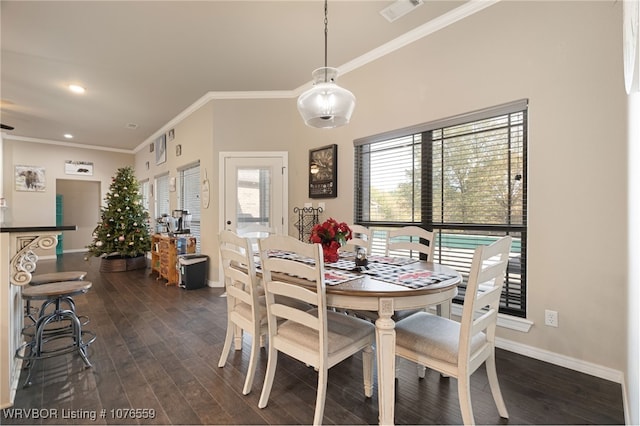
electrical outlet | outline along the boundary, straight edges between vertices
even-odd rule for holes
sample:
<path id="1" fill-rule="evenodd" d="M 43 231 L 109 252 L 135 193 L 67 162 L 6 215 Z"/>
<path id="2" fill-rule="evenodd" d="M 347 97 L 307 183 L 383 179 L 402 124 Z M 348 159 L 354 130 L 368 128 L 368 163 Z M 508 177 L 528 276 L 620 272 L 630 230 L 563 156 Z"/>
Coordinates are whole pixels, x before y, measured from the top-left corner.
<path id="1" fill-rule="evenodd" d="M 558 327 L 558 313 L 557 311 L 549 310 L 545 310 L 545 325 L 553 327 Z"/>

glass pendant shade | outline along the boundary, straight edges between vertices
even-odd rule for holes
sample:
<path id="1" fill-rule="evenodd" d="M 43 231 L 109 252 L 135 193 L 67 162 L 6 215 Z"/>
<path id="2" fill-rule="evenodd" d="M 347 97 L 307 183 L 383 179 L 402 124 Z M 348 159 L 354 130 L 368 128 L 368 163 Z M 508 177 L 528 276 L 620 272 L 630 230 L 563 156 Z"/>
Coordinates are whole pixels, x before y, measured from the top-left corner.
<path id="1" fill-rule="evenodd" d="M 337 69 L 329 67 L 315 69 L 312 74 L 314 83 L 313 87 L 309 89 L 300 95 L 297 102 L 298 109 L 307 126 L 318 128 L 333 128 L 348 124 L 355 107 L 355 96 L 349 91 L 339 86 L 335 83 L 338 73 Z"/>

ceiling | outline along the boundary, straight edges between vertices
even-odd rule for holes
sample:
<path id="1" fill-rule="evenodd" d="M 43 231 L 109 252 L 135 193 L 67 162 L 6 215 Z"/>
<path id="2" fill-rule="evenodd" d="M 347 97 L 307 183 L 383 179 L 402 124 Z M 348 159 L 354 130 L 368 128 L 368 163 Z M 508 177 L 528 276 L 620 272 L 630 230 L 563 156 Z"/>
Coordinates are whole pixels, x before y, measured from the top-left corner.
<path id="1" fill-rule="evenodd" d="M 310 84 L 312 70 L 324 65 L 324 3 L 318 0 L 272 1 L 2 1 L 0 5 L 1 30 L 0 95 L 0 122 L 15 127 L 3 135 L 10 139 L 70 143 L 88 147 L 107 147 L 131 151 L 142 145 L 192 104 L 210 92 L 250 92 L 281 91 L 283 95 L 295 97 Z M 465 1 L 428 1 L 391 23 L 379 12 L 394 2 L 377 0 L 331 0 L 328 6 L 328 65 L 347 71 L 358 66 L 366 56 L 409 32 L 452 15 L 469 4 Z M 81 95 L 73 94 L 66 88 L 73 82 L 88 89 Z M 63 137 L 66 132 L 74 136 L 70 140 Z"/>

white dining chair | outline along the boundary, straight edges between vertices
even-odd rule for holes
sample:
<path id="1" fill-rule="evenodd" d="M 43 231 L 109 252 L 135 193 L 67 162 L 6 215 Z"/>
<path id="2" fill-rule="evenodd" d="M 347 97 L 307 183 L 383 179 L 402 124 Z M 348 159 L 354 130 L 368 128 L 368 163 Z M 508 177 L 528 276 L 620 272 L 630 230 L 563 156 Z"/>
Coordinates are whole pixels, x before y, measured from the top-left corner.
<path id="1" fill-rule="evenodd" d="M 421 253 L 425 255 L 427 261 L 432 262 L 435 254 L 434 232 L 428 231 L 420 227 L 411 225 L 387 231 L 386 246 L 386 256 L 405 256 L 410 257 L 414 253 Z M 396 322 L 424 309 L 397 310 L 392 317 Z M 378 317 L 377 312 L 369 311 L 352 311 L 358 316 L 362 317 L 371 321 L 375 321 Z M 420 377 L 424 377 L 425 371 L 423 367 L 418 367 L 418 373 Z"/>
<path id="2" fill-rule="evenodd" d="M 252 338 L 248 369 L 242 393 L 247 395 L 251 390 L 255 373 L 259 351 L 264 342 L 263 338 L 268 334 L 268 328 L 264 298 L 259 288 L 259 282 L 256 276 L 256 272 L 250 239 L 241 237 L 229 230 L 223 230 L 219 236 L 221 263 L 221 267 L 223 271 L 227 301 L 227 327 L 225 340 L 218 366 L 223 368 L 226 363 L 231 346 L 233 341 L 236 350 L 242 350 L 243 331 L 251 334 Z"/>
<path id="3" fill-rule="evenodd" d="M 328 310 L 326 302 L 325 274 L 322 250 L 320 244 L 307 244 L 289 236 L 281 235 L 274 235 L 259 241 L 268 319 L 269 332 L 268 359 L 264 383 L 258 406 L 262 409 L 266 407 L 270 396 L 277 364 L 278 352 L 282 352 L 318 370 L 318 382 L 315 410 L 313 425 L 322 424 L 327 386 L 328 369 L 352 355 L 362 351 L 364 390 L 366 396 L 371 398 L 373 390 L 373 358 L 374 326 L 369 322 L 343 314 Z M 299 309 L 297 306 L 278 303 L 278 296 L 285 296 L 316 307 L 307 311 Z M 299 262 L 291 258 L 271 257 L 272 251 L 285 251 L 301 257 L 313 259 L 314 264 Z"/>
<path id="4" fill-rule="evenodd" d="M 399 253 L 411 257 L 412 252 L 421 253 L 426 255 L 426 260 L 432 262 L 434 257 L 435 249 L 434 236 L 434 232 L 426 230 L 420 227 L 411 225 L 389 230 L 387 234 L 386 253 L 387 256 L 396 255 Z"/>
<path id="5" fill-rule="evenodd" d="M 356 251 L 360 247 L 366 249 L 367 255 L 371 255 L 372 245 L 372 230 L 366 227 L 361 225 L 354 224 L 350 226 L 352 233 L 352 239 L 347 241 L 345 245 L 345 250 L 350 251 Z"/>
<path id="6" fill-rule="evenodd" d="M 498 381 L 495 362 L 495 332 L 501 292 L 504 284 L 512 238 L 508 235 L 487 246 L 480 246 L 475 249 L 466 289 L 461 323 L 424 312 L 418 312 L 396 323 L 396 355 L 437 371 L 446 376 L 457 378 L 459 403 L 464 424 L 474 424 L 471 396 L 470 377 L 484 362 L 491 391 L 499 413 L 502 418 L 508 418 L 508 412 L 504 403 Z"/>
<path id="7" fill-rule="evenodd" d="M 386 256 L 397 255 L 407 256 L 411 257 L 413 253 L 424 254 L 428 262 L 433 262 L 435 250 L 434 233 L 417 226 L 410 225 L 388 231 L 386 245 Z M 393 318 L 396 321 L 403 319 L 424 309 L 412 309 L 410 310 L 400 310 L 395 312 Z M 422 378 L 425 374 L 425 368 L 418 366 L 418 375 Z"/>

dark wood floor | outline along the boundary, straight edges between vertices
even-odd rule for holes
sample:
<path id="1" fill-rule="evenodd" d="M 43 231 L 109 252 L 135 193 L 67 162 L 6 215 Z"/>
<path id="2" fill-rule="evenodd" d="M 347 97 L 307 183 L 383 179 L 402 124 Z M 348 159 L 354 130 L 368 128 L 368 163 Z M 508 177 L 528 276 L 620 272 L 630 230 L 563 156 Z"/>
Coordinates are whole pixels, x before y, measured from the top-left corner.
<path id="1" fill-rule="evenodd" d="M 269 404 L 264 410 L 257 407 L 267 359 L 263 348 L 252 392 L 244 397 L 241 392 L 248 360 L 249 337 L 242 352 L 233 352 L 224 368 L 217 367 L 225 332 L 226 299 L 221 296 L 221 289 L 184 290 L 176 287 L 167 287 L 144 270 L 116 273 L 100 273 L 97 258 L 85 263 L 81 254 L 67 254 L 56 260 L 40 260 L 37 273 L 61 270 L 87 270 L 94 287 L 85 295 L 76 297 L 77 311 L 90 317 L 89 326 L 99 336 L 88 352 L 94 368 L 85 369 L 78 355 L 66 355 L 37 363 L 34 385 L 18 389 L 13 409 L 2 411 L 1 424 L 307 424 L 312 422 L 317 378 L 315 371 L 281 355 Z M 498 349 L 497 362 L 500 384 L 510 415 L 510 420 L 501 420 L 493 403 L 483 367 L 472 378 L 474 415 L 478 424 L 624 424 L 621 385 Z M 417 379 L 414 365 L 401 360 L 394 417 L 397 424 L 458 424 L 462 421 L 458 406 L 456 381 L 428 371 L 424 380 Z M 328 424 L 376 424 L 378 420 L 377 388 L 371 400 L 363 396 L 361 359 L 355 356 L 330 370 L 324 421 Z M 15 419 L 8 416 L 34 414 L 33 408 L 44 409 L 36 413 L 50 418 Z M 152 412 L 154 419 L 144 418 Z"/>

